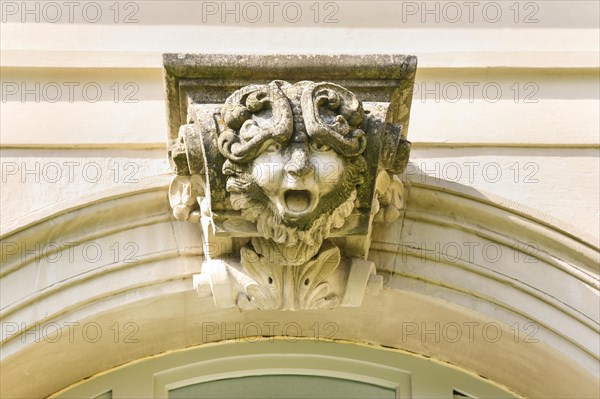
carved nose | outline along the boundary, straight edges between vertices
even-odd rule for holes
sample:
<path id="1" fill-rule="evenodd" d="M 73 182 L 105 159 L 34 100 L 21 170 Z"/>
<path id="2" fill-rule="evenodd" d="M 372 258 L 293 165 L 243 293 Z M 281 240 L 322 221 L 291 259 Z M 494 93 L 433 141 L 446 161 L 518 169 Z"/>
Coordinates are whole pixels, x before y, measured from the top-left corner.
<path id="1" fill-rule="evenodd" d="M 284 167 L 284 169 L 287 173 L 295 178 L 303 177 L 313 171 L 313 166 L 309 162 L 307 152 L 304 148 L 297 148 L 293 150 L 291 157 Z"/>

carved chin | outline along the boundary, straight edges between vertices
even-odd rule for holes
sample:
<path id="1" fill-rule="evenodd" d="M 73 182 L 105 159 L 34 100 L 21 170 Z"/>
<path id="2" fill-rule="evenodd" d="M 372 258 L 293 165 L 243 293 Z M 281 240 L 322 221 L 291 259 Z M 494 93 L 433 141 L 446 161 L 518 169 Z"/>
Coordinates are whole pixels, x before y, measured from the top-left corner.
<path id="1" fill-rule="evenodd" d="M 318 194 L 307 190 L 295 190 L 291 189 L 283 192 L 279 197 L 277 207 L 284 220 L 295 220 L 310 213 L 315 209 L 318 202 Z"/>

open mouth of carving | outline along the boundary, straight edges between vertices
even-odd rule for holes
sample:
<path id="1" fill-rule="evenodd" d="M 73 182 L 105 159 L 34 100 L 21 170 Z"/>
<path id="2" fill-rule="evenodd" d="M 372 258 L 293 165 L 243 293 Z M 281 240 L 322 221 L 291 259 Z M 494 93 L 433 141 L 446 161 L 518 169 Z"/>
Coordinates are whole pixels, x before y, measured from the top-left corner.
<path id="1" fill-rule="evenodd" d="M 312 196 L 310 192 L 306 190 L 289 190 L 284 193 L 284 199 L 286 207 L 290 212 L 298 213 L 306 211 L 310 208 L 312 200 Z"/>

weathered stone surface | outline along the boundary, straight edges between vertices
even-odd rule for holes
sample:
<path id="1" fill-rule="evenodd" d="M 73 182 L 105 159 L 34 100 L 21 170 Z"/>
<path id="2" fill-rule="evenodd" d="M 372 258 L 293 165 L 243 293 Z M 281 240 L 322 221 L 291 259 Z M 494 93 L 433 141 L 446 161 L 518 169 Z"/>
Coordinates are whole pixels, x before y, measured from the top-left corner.
<path id="1" fill-rule="evenodd" d="M 374 265 L 367 260 L 372 222 L 392 222 L 401 217 L 403 184 L 393 175 L 404 171 L 411 145 L 406 138 L 416 60 L 410 56 L 256 56 L 250 57 L 187 55 L 165 55 L 166 81 L 171 122 L 177 125 L 178 137 L 173 137 L 171 130 L 169 155 L 176 174 L 170 189 L 170 202 L 177 220 L 200 221 L 203 229 L 206 259 L 201 274 L 194 279 L 198 294 L 206 295 L 208 285 L 218 307 L 291 310 L 360 305 L 366 291 L 378 293 L 383 280 L 376 277 Z M 358 93 L 362 93 L 369 101 L 363 102 Z"/>
<path id="2" fill-rule="evenodd" d="M 222 104 L 233 91 L 251 84 L 264 84 L 276 79 L 284 79 L 290 82 L 296 82 L 305 80 L 334 82 L 350 90 L 364 102 L 394 102 L 391 115 L 395 122 L 403 125 L 406 136 L 410 106 L 416 69 L 416 56 L 392 54 L 342 55 L 259 55 L 191 54 L 163 54 L 168 107 L 169 123 L 169 138 L 177 138 L 180 125 L 187 123 L 189 115 L 187 107 L 191 104 Z"/>

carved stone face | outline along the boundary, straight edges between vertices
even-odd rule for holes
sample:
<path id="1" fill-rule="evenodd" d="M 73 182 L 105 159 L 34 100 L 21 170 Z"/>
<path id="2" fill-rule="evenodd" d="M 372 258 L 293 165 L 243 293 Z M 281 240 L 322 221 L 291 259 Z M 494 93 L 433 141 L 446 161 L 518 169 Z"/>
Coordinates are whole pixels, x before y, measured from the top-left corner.
<path id="1" fill-rule="evenodd" d="M 252 162 L 251 173 L 252 179 L 262 190 L 271 203 L 273 209 L 281 218 L 284 223 L 293 224 L 310 216 L 314 214 L 315 210 L 323 210 L 319 205 L 321 200 L 328 198 L 330 193 L 338 187 L 345 178 L 346 167 L 345 160 L 328 146 L 309 140 L 301 142 L 290 142 L 283 145 L 276 143 L 267 143 L 267 148 Z"/>
<path id="2" fill-rule="evenodd" d="M 266 228 L 287 228 L 288 237 L 291 230 L 308 231 L 315 228 L 315 224 L 328 224 L 327 232 L 332 222 L 327 220 L 328 216 L 334 216 L 336 210 L 355 194 L 356 186 L 361 183 L 365 162 L 362 156 L 366 143 L 366 136 L 360 128 L 363 122 L 364 114 L 361 103 L 349 91 L 330 83 L 301 82 L 294 85 L 284 82 L 276 81 L 266 85 L 248 86 L 239 90 L 228 99 L 223 109 L 223 118 L 227 128 L 219 137 L 219 149 L 228 160 L 224 166 L 224 173 L 230 177 L 227 186 L 234 209 L 241 210 L 245 217 L 254 222 L 269 224 Z M 344 219 L 351 211 L 353 206 L 346 206 L 342 215 Z M 333 227 L 340 227 L 338 219 Z"/>

